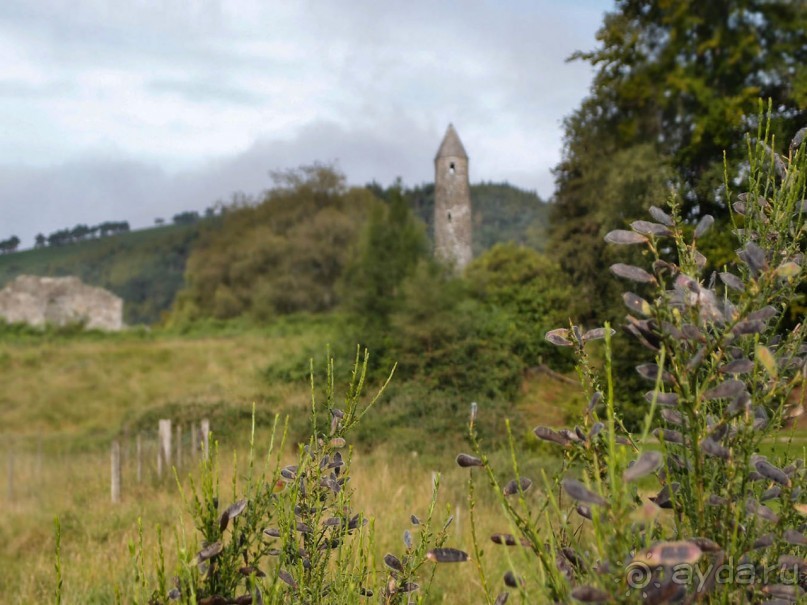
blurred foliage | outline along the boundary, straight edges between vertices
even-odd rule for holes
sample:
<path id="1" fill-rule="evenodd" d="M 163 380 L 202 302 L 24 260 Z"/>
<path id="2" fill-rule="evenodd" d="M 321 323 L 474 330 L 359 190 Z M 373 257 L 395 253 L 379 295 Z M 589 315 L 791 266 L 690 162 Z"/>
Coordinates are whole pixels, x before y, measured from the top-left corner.
<path id="1" fill-rule="evenodd" d="M 597 70 L 589 95 L 566 120 L 563 156 L 555 171 L 556 189 L 552 211 L 551 251 L 580 293 L 574 312 L 582 319 L 597 317 L 614 321 L 621 313 L 606 269 L 614 260 L 601 239 L 610 229 L 623 228 L 653 204 L 664 205 L 673 187 L 681 200 L 684 217 L 691 222 L 709 211 L 717 214 L 720 231 L 729 231 L 722 157 L 725 151 L 731 174 L 747 172 L 734 170 L 746 159 L 745 132 L 756 129 L 759 98 L 772 99 L 771 129 L 777 136 L 790 136 L 807 121 L 805 64 L 807 60 L 807 4 L 778 0 L 762 3 L 747 0 L 722 0 L 707 3 L 619 0 L 614 10 L 607 14 L 597 36 L 600 45 L 591 52 L 578 52 L 572 57 L 588 62 Z M 732 257 L 732 246 L 726 237 L 709 243 L 714 269 Z"/>
<path id="2" fill-rule="evenodd" d="M 565 276 L 558 266 L 545 255 L 530 248 L 512 243 L 496 245 L 474 261 L 466 270 L 466 276 L 473 296 L 507 318 L 509 347 L 527 366 L 534 366 L 546 361 L 551 361 L 553 366 L 571 367 L 572 358 L 545 342 L 543 336 L 547 331 L 560 326 L 568 325 L 570 318 L 569 309 L 574 293 Z"/>
<path id="3" fill-rule="evenodd" d="M 204 231 L 188 262 L 185 287 L 177 297 L 172 323 L 207 317 L 223 319 L 246 315 L 265 320 L 279 315 L 302 311 L 325 311 L 334 308 L 338 301 L 335 286 L 345 266 L 362 224 L 378 202 L 370 192 L 363 188 L 347 189 L 344 176 L 328 166 L 316 164 L 274 175 L 275 187 L 268 191 L 260 203 L 230 207 L 213 227 Z"/>

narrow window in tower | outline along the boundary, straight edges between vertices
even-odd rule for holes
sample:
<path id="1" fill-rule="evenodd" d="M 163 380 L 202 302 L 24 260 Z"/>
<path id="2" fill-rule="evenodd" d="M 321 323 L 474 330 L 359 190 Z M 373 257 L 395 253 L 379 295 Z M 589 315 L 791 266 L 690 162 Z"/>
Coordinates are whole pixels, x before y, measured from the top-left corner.
<path id="1" fill-rule="evenodd" d="M 451 222 L 452 218 L 450 211 L 447 216 L 449 222 Z"/>
<path id="2" fill-rule="evenodd" d="M 449 173 L 452 175 L 456 174 L 455 173 L 455 166 L 454 162 L 451 162 L 449 168 Z"/>

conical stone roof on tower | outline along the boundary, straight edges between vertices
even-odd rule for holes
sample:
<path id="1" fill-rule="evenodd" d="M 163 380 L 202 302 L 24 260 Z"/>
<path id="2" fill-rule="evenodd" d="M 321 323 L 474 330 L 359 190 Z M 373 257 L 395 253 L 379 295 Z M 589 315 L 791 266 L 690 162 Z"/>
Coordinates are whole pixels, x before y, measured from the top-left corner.
<path id="1" fill-rule="evenodd" d="M 435 214 L 434 218 L 435 240 L 435 256 L 453 266 L 455 270 L 460 271 L 472 260 L 472 236 L 471 203 L 468 166 L 470 161 L 464 147 L 454 127 L 450 123 L 435 158 Z"/>

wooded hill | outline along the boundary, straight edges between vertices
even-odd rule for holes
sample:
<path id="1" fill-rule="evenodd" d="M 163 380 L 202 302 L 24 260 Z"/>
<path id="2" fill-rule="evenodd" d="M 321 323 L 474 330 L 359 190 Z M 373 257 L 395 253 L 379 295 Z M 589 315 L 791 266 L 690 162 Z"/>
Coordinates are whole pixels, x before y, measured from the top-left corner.
<path id="1" fill-rule="evenodd" d="M 222 229 L 222 217 L 216 216 L 193 224 L 162 226 L 64 245 L 24 251 L 0 256 L 0 287 L 20 274 L 51 276 L 76 275 L 89 284 L 106 288 L 124 298 L 124 320 L 129 324 L 149 324 L 157 322 L 170 310 L 178 293 L 185 283 L 187 262 L 199 241 L 199 235 Z M 548 224 L 548 205 L 535 194 L 504 183 L 480 183 L 471 187 L 475 216 L 474 248 L 476 255 L 500 242 L 515 242 L 542 249 Z M 281 215 L 289 212 L 281 207 L 264 206 L 278 190 L 270 190 L 259 204 L 250 209 L 245 206 L 228 209 L 236 212 L 230 220 L 234 228 L 240 220 L 247 219 L 253 226 L 276 224 Z M 434 238 L 431 227 L 434 201 L 434 186 L 430 184 L 401 190 L 413 211 L 425 223 L 429 239 Z M 305 253 L 313 249 L 303 241 L 302 232 L 315 228 L 305 204 L 298 205 L 299 213 L 287 219 L 297 225 L 298 246 L 282 251 L 288 263 L 306 264 Z M 233 233 L 233 248 L 217 250 L 216 256 L 220 262 L 247 263 L 257 261 L 254 253 L 250 258 L 237 233 Z M 352 227 L 332 253 L 337 256 L 346 254 L 356 239 L 366 215 L 359 213 Z M 367 201 L 383 202 L 388 199 L 390 190 L 372 183 L 363 189 Z M 338 227 L 326 221 L 323 227 Z M 338 274 L 325 281 L 333 283 Z M 252 222 L 258 216 L 259 225 Z M 288 182 L 279 189 L 290 187 Z"/>

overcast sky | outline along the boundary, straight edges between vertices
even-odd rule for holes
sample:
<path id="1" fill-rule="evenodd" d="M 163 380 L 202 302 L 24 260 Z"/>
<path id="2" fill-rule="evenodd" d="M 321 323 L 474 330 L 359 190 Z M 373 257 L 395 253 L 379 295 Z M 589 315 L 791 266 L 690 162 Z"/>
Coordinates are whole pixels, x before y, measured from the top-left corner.
<path id="1" fill-rule="evenodd" d="M 586 64 L 564 62 L 574 50 L 594 48 L 594 35 L 610 0 L 409 0 L 402 2 L 375 0 L 258 0 L 2 0 L 0 12 L 0 240 L 16 233 L 28 247 L 37 233 L 77 224 L 127 219 L 136 228 L 185 210 L 200 210 L 239 191 L 255 194 L 270 186 L 269 171 L 318 162 L 336 162 L 352 184 L 389 183 L 398 175 L 409 185 L 433 180 L 433 157 L 449 122 L 454 123 L 470 156 L 471 181 L 507 181 L 549 198 L 554 187 L 550 170 L 560 157 L 561 123 L 587 92 L 593 71 Z"/>

